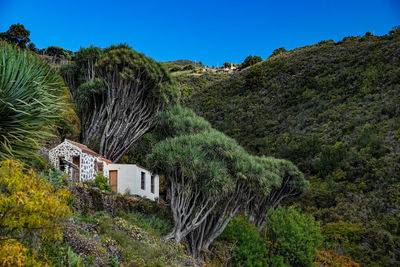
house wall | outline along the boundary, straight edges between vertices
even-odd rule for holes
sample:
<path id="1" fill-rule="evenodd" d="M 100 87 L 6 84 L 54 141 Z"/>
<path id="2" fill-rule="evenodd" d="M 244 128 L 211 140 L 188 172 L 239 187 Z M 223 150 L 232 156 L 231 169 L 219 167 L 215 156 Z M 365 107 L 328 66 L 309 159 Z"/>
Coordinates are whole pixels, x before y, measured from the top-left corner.
<path id="1" fill-rule="evenodd" d="M 80 162 L 80 181 L 85 181 L 94 179 L 95 174 L 95 163 L 98 159 L 98 157 L 96 157 L 90 154 L 83 152 L 81 153 Z"/>
<path id="2" fill-rule="evenodd" d="M 159 198 L 159 176 L 155 174 L 155 180 L 154 193 L 151 193 L 151 172 L 145 169 L 136 166 L 136 194 L 141 196 L 146 197 L 152 200 L 156 199 L 154 198 Z M 141 190 L 141 172 L 145 172 L 145 190 Z"/>
<path id="3" fill-rule="evenodd" d="M 124 194 L 129 190 L 130 194 L 137 195 L 153 200 L 159 197 L 159 179 L 158 175 L 155 175 L 155 180 L 154 193 L 151 193 L 151 174 L 148 170 L 141 168 L 136 165 L 132 164 L 106 164 L 104 167 L 104 175 L 108 177 L 110 170 L 118 170 L 117 185 L 117 189 L 118 193 Z M 141 172 L 145 172 L 145 190 L 141 190 Z"/>
<path id="4" fill-rule="evenodd" d="M 59 170 L 59 158 L 62 157 L 66 160 L 70 162 L 72 162 L 72 158 L 76 156 L 80 156 L 81 152 L 80 150 L 70 144 L 66 142 L 64 142 L 49 151 L 49 157 L 50 161 L 55 168 Z M 69 166 L 65 166 L 65 171 L 71 178 L 71 171 Z"/>
<path id="5" fill-rule="evenodd" d="M 95 162 L 98 158 L 88 153 L 83 152 L 78 148 L 66 141 L 59 145 L 49 151 L 49 157 L 51 162 L 56 169 L 59 169 L 59 158 L 63 156 L 66 161 L 72 162 L 72 158 L 76 156 L 80 156 L 80 181 L 84 181 L 94 179 L 95 171 Z M 65 171 L 71 178 L 72 172 L 69 166 L 65 166 Z"/>

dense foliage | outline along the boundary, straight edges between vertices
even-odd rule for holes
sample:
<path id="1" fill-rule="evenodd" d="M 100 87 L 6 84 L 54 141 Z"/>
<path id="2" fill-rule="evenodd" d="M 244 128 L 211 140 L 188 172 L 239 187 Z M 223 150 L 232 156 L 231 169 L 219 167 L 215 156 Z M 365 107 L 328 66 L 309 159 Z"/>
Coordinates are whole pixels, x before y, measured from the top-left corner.
<path id="1" fill-rule="evenodd" d="M 219 240 L 234 243 L 233 252 L 233 258 L 232 262 L 234 266 L 242 266 L 247 267 L 258 266 L 260 267 L 267 266 L 268 262 L 266 256 L 268 253 L 267 246 L 265 245 L 265 241 L 262 237 L 258 229 L 253 225 L 252 225 L 248 219 L 242 216 L 235 216 L 227 226 L 224 232 L 220 236 Z"/>
<path id="2" fill-rule="evenodd" d="M 177 85 L 180 91 L 181 97 L 181 101 L 183 102 L 187 100 L 189 96 L 193 94 L 193 92 L 199 88 L 204 88 L 208 87 L 217 82 L 222 82 L 231 76 L 226 72 L 206 72 L 202 74 L 184 73 L 175 73 L 174 76 L 177 81 L 178 81 Z"/>
<path id="3" fill-rule="evenodd" d="M 271 56 L 275 56 L 283 53 L 287 51 L 284 47 L 281 47 L 276 49 L 272 52 Z"/>
<path id="4" fill-rule="evenodd" d="M 61 73 L 68 86 L 73 100 L 77 105 L 82 125 L 81 141 L 86 144 L 99 146 L 99 153 L 116 162 L 132 147 L 136 140 L 151 128 L 158 112 L 162 110 L 166 104 L 176 99 L 177 95 L 172 79 L 164 65 L 134 50 L 125 44 L 111 46 L 102 50 L 96 47 L 82 48 L 75 56 L 75 61 L 61 68 Z"/>
<path id="5" fill-rule="evenodd" d="M 400 95 L 400 32 L 395 28 L 388 36 L 378 36 L 348 37 L 339 42 L 323 41 L 315 45 L 299 48 L 272 56 L 265 61 L 235 74 L 222 82 L 217 81 L 207 87 L 197 86 L 199 78 L 190 84 L 191 80 L 183 79 L 186 87 L 193 87 L 193 92 L 184 103 L 206 118 L 213 126 L 234 138 L 249 151 L 257 154 L 268 155 L 291 160 L 310 178 L 311 190 L 302 197 L 299 205 L 322 221 L 328 247 L 343 255 L 349 255 L 358 262 L 388 266 L 400 264 L 400 226 L 399 222 L 400 162 Z"/>
<path id="6" fill-rule="evenodd" d="M 178 243 L 186 239 L 194 257 L 201 257 L 200 251 L 208 248 L 215 239 L 222 233 L 232 217 L 240 211 L 245 211 L 249 213 L 260 227 L 264 224 L 270 210 L 274 209 L 283 200 L 289 197 L 298 195 L 308 187 L 308 183 L 301 172 L 290 162 L 272 158 L 256 157 L 250 155 L 232 139 L 221 133 L 211 128 L 209 123 L 189 109 L 178 106 L 172 106 L 158 116 L 158 123 L 152 135 L 166 138 L 155 145 L 148 157 L 150 168 L 155 172 L 163 175 L 171 207 L 174 223 L 174 229 L 165 239 L 174 238 Z"/>
<path id="7" fill-rule="evenodd" d="M 103 174 L 99 173 L 97 174 L 96 175 L 94 181 L 94 185 L 100 189 L 101 190 L 105 190 L 103 191 L 109 192 L 111 191 L 111 187 L 109 183 L 109 178 L 104 176 Z"/>
<path id="8" fill-rule="evenodd" d="M 250 55 L 246 57 L 244 61 L 240 64 L 239 69 L 243 69 L 255 64 L 262 61 L 262 58 L 259 56 L 252 56 Z"/>
<path id="9" fill-rule="evenodd" d="M 23 24 L 12 24 L 6 32 L 4 32 L 0 33 L 0 40 L 3 40 L 11 44 L 17 45 L 21 48 L 25 48 L 26 46 L 30 41 L 30 31 L 26 30 Z"/>
<path id="10" fill-rule="evenodd" d="M 0 162 L 0 263 L 4 266 L 27 266 L 31 264 L 37 266 L 35 260 L 22 243 L 39 243 L 45 240 L 56 240 L 61 238 L 63 226 L 62 224 L 65 218 L 71 215 L 67 202 L 70 196 L 69 192 L 64 189 L 56 190 L 52 185 L 48 183 L 41 177 L 31 170 L 26 174 L 21 164 L 15 161 L 10 160 Z"/>
<path id="11" fill-rule="evenodd" d="M 60 220 L 71 214 L 65 200 L 69 199 L 69 192 L 64 189 L 57 190 L 34 172 L 30 170 L 29 174 L 25 174 L 21 164 L 15 161 L 1 161 L 0 166 L 0 229 L 1 238 L 17 239 L 26 238 L 31 235 L 39 236 L 43 238 L 55 239 L 61 236 Z"/>
<path id="12" fill-rule="evenodd" d="M 25 161 L 37 157 L 37 153 L 40 141 L 46 141 L 58 128 L 64 135 L 74 132 L 75 126 L 71 123 L 76 120 L 76 116 L 70 104 L 68 104 L 69 96 L 60 76 L 47 63 L 41 62 L 39 58 L 28 51 L 19 49 L 4 42 L 0 42 L 0 141 L 1 145 L 0 150 L 0 159 L 3 160 L 12 157 Z"/>
<path id="13" fill-rule="evenodd" d="M 278 207 L 275 211 L 271 212 L 270 216 L 268 217 L 266 229 L 263 235 L 267 242 L 269 262 L 273 264 L 278 262 L 282 262 L 290 266 L 313 266 L 313 263 L 316 258 L 316 251 L 322 243 L 322 237 L 319 223 L 316 222 L 313 217 L 304 215 L 295 209 L 291 207 L 290 208 Z"/>
<path id="14" fill-rule="evenodd" d="M 64 48 L 57 46 L 49 46 L 45 51 L 47 55 L 57 58 L 62 59 L 71 59 L 73 54 L 72 51 L 64 49 Z"/>
<path id="15" fill-rule="evenodd" d="M 233 251 L 233 266 L 313 266 L 317 255 L 317 250 L 320 246 L 322 242 L 322 237 L 320 227 L 313 217 L 305 215 L 292 207 L 287 208 L 279 207 L 268 216 L 266 227 L 261 230 L 257 228 L 246 218 L 242 216 L 237 216 L 233 218 L 219 239 L 220 242 L 229 242 L 234 244 Z M 329 256 L 325 253 L 326 258 Z"/>
<path id="16" fill-rule="evenodd" d="M 189 108 L 185 108 L 180 105 L 174 105 L 168 107 L 165 111 L 158 114 L 155 128 L 153 131 L 154 138 L 158 141 L 161 141 L 167 138 L 178 137 L 176 136 L 196 134 L 207 130 L 211 130 L 211 124 L 203 118 L 199 116 Z"/>

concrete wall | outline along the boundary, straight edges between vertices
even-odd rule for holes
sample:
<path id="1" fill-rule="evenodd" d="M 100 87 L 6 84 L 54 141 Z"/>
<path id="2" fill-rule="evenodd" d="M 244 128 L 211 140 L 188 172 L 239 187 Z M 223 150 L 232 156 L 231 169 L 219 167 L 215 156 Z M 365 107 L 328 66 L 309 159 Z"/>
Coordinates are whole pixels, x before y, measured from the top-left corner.
<path id="1" fill-rule="evenodd" d="M 137 195 L 153 200 L 159 197 L 159 176 L 155 175 L 154 193 L 151 193 L 151 174 L 149 171 L 134 164 L 105 164 L 104 167 L 105 176 L 109 177 L 109 170 L 117 170 L 117 189 L 118 193 L 124 194 L 129 190 L 130 194 Z M 145 174 L 145 190 L 141 190 L 141 174 L 143 171 Z"/>

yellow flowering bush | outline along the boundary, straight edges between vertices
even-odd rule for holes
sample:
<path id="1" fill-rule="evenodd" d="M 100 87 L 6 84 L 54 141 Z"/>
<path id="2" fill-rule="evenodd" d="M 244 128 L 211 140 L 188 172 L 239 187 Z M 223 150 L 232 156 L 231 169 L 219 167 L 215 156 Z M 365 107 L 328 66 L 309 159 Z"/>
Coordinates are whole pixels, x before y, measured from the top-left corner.
<path id="1" fill-rule="evenodd" d="M 24 170 L 22 164 L 14 160 L 0 161 L 0 266 L 36 266 L 38 265 L 27 249 L 21 242 L 28 242 L 34 237 L 43 239 L 54 240 L 59 240 L 62 236 L 62 223 L 65 218 L 72 214 L 66 202 L 70 197 L 69 191 L 64 189 L 57 189 L 31 170 Z"/>
<path id="2" fill-rule="evenodd" d="M 28 254 L 27 248 L 24 247 L 24 245 L 14 239 L 9 239 L 3 243 L 0 247 L 0 266 L 33 266 L 37 267 L 42 266 L 48 266 L 45 264 L 39 264 L 33 257 Z"/>
<path id="3" fill-rule="evenodd" d="M 46 182 L 32 170 L 25 173 L 22 164 L 16 161 L 10 160 L 0 162 L 0 236 L 16 237 L 15 234 L 18 235 L 30 233 L 38 234 L 42 238 L 57 239 L 61 238 L 62 231 L 60 225 L 63 218 L 72 215 L 66 202 L 70 197 L 69 191 L 65 189 L 56 190 L 53 185 Z"/>

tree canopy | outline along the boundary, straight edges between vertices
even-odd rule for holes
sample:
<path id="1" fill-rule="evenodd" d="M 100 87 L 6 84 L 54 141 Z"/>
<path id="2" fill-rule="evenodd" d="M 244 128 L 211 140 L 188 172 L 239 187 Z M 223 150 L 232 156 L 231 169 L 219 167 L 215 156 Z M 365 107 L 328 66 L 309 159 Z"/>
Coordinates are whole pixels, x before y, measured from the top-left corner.
<path id="1" fill-rule="evenodd" d="M 5 32 L 0 33 L 0 40 L 3 40 L 11 44 L 17 45 L 21 48 L 25 48 L 26 46 L 30 41 L 29 34 L 30 36 L 30 31 L 26 30 L 23 24 L 12 24 L 9 29 Z"/>
<path id="2" fill-rule="evenodd" d="M 157 135 L 165 137 L 161 142 L 157 143 L 148 157 L 149 164 L 154 172 L 162 174 L 167 188 L 167 194 L 170 199 L 174 223 L 174 229 L 166 238 L 174 238 L 178 243 L 184 239 L 188 240 L 190 249 L 195 257 L 200 257 L 200 249 L 207 249 L 210 245 L 223 231 L 234 215 L 241 211 L 251 214 L 260 222 L 265 221 L 268 210 L 275 208 L 278 203 L 292 194 L 298 194 L 307 189 L 308 183 L 300 171 L 288 162 L 269 158 L 261 158 L 250 155 L 232 139 L 210 127 L 209 123 L 189 109 L 175 106 L 169 108 L 160 114 L 156 129 L 163 130 Z"/>
<path id="3" fill-rule="evenodd" d="M 262 58 L 259 56 L 254 56 L 250 55 L 246 57 L 244 61 L 240 64 L 239 68 L 242 69 L 246 68 L 257 63 L 262 61 Z"/>
<path id="4" fill-rule="evenodd" d="M 57 57 L 55 58 L 67 59 L 71 59 L 72 55 L 73 55 L 72 51 L 64 49 L 64 48 L 57 46 L 49 46 L 46 50 L 46 54 L 50 56 Z"/>
<path id="5" fill-rule="evenodd" d="M 113 161 L 117 161 L 130 149 L 137 139 L 149 130 L 154 124 L 157 113 L 163 109 L 165 104 L 177 99 L 178 92 L 168 71 L 163 64 L 157 62 L 141 53 L 135 51 L 125 44 L 119 44 L 102 50 L 96 47 L 82 48 L 75 56 L 75 62 L 61 68 L 61 72 L 74 100 L 77 105 L 82 124 L 81 141 L 86 144 L 97 144 L 101 154 Z"/>
<path id="6" fill-rule="evenodd" d="M 284 47 L 279 47 L 281 48 L 278 48 L 273 51 L 271 56 L 275 56 L 283 53 L 287 51 Z"/>
<path id="7" fill-rule="evenodd" d="M 154 131 L 153 132 L 156 137 L 158 141 L 168 138 L 199 133 L 206 130 L 211 130 L 211 125 L 208 121 L 203 118 L 199 116 L 192 110 L 188 108 L 184 107 L 180 105 L 170 105 L 162 112 L 158 113 L 157 120 Z"/>

